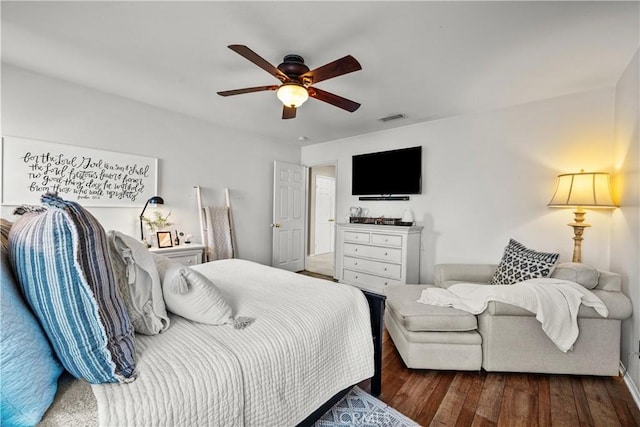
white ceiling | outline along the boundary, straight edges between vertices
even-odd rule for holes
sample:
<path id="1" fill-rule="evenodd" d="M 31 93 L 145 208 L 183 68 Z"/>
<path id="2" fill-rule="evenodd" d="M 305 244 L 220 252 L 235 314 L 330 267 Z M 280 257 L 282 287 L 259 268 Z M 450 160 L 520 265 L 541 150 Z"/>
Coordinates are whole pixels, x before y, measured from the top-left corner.
<path id="1" fill-rule="evenodd" d="M 321 142 L 444 117 L 499 108 L 614 85 L 639 45 L 639 2 L 267 2 L 2 2 L 2 61 L 10 64 L 209 121 L 216 125 L 279 141 L 297 143 L 298 136 L 308 136 L 308 144 Z M 350 53 L 359 60 L 364 70 L 319 83 L 318 87 L 361 103 L 362 107 L 352 114 L 313 99 L 301 107 L 295 120 L 281 120 L 281 105 L 272 91 L 222 98 L 216 91 L 279 83 L 272 76 L 225 47 L 230 44 L 245 44 L 276 66 L 288 52 L 302 55 L 311 70 Z M 384 124 L 376 119 L 393 113 L 405 113 L 408 118 Z"/>

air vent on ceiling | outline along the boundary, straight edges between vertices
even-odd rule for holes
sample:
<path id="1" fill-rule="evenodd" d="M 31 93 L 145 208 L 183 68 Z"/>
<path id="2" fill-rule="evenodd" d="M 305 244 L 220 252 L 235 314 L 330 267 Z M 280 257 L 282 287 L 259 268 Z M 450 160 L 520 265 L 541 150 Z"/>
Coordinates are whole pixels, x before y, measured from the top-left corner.
<path id="1" fill-rule="evenodd" d="M 386 122 L 394 120 L 402 119 L 407 117 L 406 114 L 400 113 L 396 114 L 390 115 L 377 119 L 382 122 Z"/>

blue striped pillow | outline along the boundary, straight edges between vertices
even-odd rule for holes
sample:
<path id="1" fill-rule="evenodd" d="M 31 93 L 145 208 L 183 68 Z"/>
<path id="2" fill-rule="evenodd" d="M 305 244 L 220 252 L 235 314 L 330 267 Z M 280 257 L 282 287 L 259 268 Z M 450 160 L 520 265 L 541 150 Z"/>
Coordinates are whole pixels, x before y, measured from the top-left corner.
<path id="1" fill-rule="evenodd" d="M 58 357 L 66 369 L 77 378 L 85 378 L 89 383 L 126 382 L 135 379 L 134 340 L 133 330 L 122 298 L 118 290 L 108 253 L 106 234 L 97 220 L 77 203 L 63 200 L 54 194 L 42 195 L 42 202 L 49 207 L 41 212 L 28 212 L 16 221 L 11 230 L 9 241 L 11 261 L 19 283 L 27 300 L 43 327 Z"/>

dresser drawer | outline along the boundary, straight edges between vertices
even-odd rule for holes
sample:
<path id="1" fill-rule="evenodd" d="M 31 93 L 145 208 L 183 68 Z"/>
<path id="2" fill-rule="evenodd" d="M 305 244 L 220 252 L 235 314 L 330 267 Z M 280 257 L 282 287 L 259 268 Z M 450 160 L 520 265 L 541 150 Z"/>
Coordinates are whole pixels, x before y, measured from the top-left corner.
<path id="1" fill-rule="evenodd" d="M 197 253 L 189 255 L 181 254 L 171 254 L 166 256 L 172 260 L 178 262 L 187 266 L 197 265 L 201 263 L 201 253 Z"/>
<path id="2" fill-rule="evenodd" d="M 344 231 L 344 241 L 353 242 L 365 243 L 369 243 L 370 241 L 370 234 L 366 232 L 365 232 Z"/>
<path id="3" fill-rule="evenodd" d="M 398 235 L 371 233 L 371 243 L 376 244 L 402 247 L 402 236 Z"/>
<path id="4" fill-rule="evenodd" d="M 344 268 L 357 270 L 384 276 L 396 279 L 401 279 L 401 266 L 397 264 L 393 264 L 363 259 L 360 258 L 344 257 Z"/>
<path id="5" fill-rule="evenodd" d="M 367 289 L 372 289 L 382 291 L 387 286 L 393 284 L 402 284 L 401 281 L 382 277 L 360 272 L 344 269 L 343 272 L 343 281 Z"/>
<path id="6" fill-rule="evenodd" d="M 191 244 L 186 244 L 165 248 L 149 248 L 149 252 L 165 256 L 175 261 L 187 266 L 197 265 L 202 263 L 204 249 L 204 245 L 195 243 Z"/>
<path id="7" fill-rule="evenodd" d="M 380 247 L 354 244 L 350 243 L 344 243 L 344 255 L 351 256 L 371 258 L 384 261 L 402 263 L 402 249 Z"/>

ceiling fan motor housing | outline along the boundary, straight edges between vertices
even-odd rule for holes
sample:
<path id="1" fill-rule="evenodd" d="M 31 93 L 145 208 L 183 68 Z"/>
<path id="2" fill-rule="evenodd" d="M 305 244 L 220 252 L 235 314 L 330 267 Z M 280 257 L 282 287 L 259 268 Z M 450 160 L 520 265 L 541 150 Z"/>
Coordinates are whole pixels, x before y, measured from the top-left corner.
<path id="1" fill-rule="evenodd" d="M 296 118 L 296 109 L 310 97 L 350 112 L 354 112 L 360 107 L 359 103 L 350 100 L 317 88 L 312 88 L 312 84 L 363 69 L 358 61 L 352 56 L 348 55 L 310 71 L 301 56 L 294 54 L 285 55 L 281 64 L 275 67 L 245 45 L 233 44 L 227 47 L 270 74 L 281 82 L 280 86 L 272 85 L 262 86 L 217 92 L 219 96 L 227 96 L 266 91 L 276 91 L 276 95 L 284 104 L 282 119 Z"/>
<path id="2" fill-rule="evenodd" d="M 301 56 L 294 54 L 288 54 L 283 58 L 283 62 L 276 67 L 285 74 L 291 78 L 296 78 L 301 75 L 309 71 L 309 68 L 304 64 L 304 60 Z"/>

